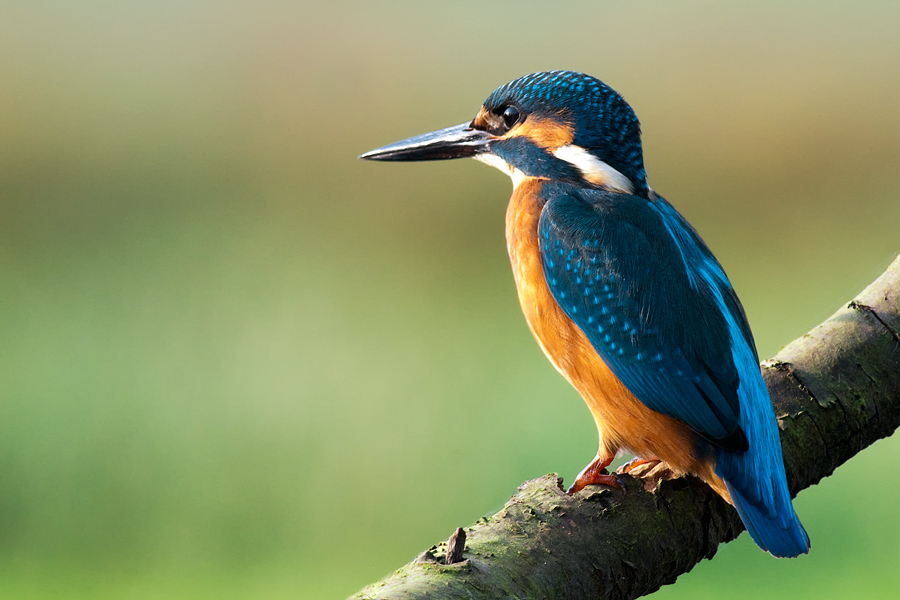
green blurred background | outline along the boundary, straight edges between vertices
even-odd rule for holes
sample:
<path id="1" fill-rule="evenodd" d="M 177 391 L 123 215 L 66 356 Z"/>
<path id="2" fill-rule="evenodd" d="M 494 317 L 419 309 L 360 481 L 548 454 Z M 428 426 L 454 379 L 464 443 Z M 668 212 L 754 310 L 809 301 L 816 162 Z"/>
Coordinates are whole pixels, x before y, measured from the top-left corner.
<path id="1" fill-rule="evenodd" d="M 502 236 L 509 179 L 472 161 L 404 165 L 360 163 L 358 153 L 403 137 L 466 121 L 493 88 L 525 72 L 564 67 L 597 75 L 624 94 L 642 119 L 650 181 L 694 223 L 723 262 L 744 302 L 764 357 L 824 319 L 879 274 L 900 249 L 900 4 L 893 2 L 574 2 L 552 9 L 549 2 L 370 2 L 205 1 L 5 1 L 0 17 L 0 598 L 342 598 L 415 557 L 418 552 L 502 505 L 521 481 L 558 470 L 569 482 L 596 450 L 596 433 L 585 405 L 542 356 L 520 316 Z M 776 562 L 743 537 L 657 595 L 658 599 L 727 593 L 731 597 L 895 598 L 900 585 L 899 438 L 878 443 L 795 502 L 814 543 L 810 557 Z"/>

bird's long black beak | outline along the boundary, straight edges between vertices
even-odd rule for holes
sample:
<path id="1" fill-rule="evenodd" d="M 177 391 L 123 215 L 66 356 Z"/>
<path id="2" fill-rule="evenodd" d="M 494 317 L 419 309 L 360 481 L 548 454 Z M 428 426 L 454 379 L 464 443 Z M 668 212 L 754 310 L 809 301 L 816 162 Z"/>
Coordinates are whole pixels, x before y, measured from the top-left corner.
<path id="1" fill-rule="evenodd" d="M 440 160 L 470 157 L 487 151 L 487 146 L 493 136 L 484 131 L 472 128 L 468 122 L 459 125 L 420 135 L 396 142 L 365 153 L 359 156 L 360 159 L 385 161 L 417 161 Z"/>

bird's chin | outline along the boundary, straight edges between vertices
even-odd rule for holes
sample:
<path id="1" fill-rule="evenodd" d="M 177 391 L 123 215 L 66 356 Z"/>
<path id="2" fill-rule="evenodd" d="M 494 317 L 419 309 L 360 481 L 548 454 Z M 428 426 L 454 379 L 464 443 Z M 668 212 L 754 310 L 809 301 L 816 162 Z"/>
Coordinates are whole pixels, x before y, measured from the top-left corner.
<path id="1" fill-rule="evenodd" d="M 496 168 L 502 172 L 510 176 L 512 180 L 514 188 L 518 187 L 527 176 L 520 170 L 507 162 L 498 156 L 489 152 L 485 152 L 474 155 L 475 159 L 483 163 Z"/>

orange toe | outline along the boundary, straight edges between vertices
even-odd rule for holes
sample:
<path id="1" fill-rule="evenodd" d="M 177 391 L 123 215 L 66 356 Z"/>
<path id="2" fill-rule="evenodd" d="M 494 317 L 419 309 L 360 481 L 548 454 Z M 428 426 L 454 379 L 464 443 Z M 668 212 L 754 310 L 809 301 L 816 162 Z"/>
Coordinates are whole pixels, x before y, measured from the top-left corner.
<path id="1" fill-rule="evenodd" d="M 569 495 L 573 495 L 584 488 L 589 485 L 605 485 L 624 489 L 622 485 L 615 476 L 604 472 L 605 468 L 612 462 L 614 456 L 602 457 L 599 454 L 590 464 L 583 469 L 567 492 Z"/>
<path id="2" fill-rule="evenodd" d="M 647 459 L 636 457 L 622 466 L 617 470 L 617 474 L 626 474 L 631 473 L 632 470 L 640 466 L 650 464 L 659 463 L 661 459 L 655 458 L 656 457 Z"/>

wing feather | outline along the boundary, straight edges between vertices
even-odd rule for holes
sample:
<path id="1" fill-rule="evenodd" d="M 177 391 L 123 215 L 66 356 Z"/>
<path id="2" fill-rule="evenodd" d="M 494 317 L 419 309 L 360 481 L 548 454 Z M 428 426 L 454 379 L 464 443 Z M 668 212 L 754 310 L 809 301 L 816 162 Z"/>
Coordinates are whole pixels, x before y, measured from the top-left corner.
<path id="1" fill-rule="evenodd" d="M 589 339 L 591 344 L 624 385 L 648 408 L 679 419 L 709 441 L 729 450 L 746 450 L 747 440 L 739 425 L 738 372 L 733 360 L 732 343 L 747 343 L 746 339 L 732 340 L 726 320 L 708 286 L 723 282 L 718 296 L 728 295 L 728 309 L 739 313 L 734 319 L 742 325 L 742 331 L 749 335 L 743 312 L 720 266 L 690 226 L 661 198 L 651 202 L 639 197 L 573 187 L 550 195 L 538 222 L 544 275 L 553 298 Z M 685 244 L 679 243 L 679 236 L 693 236 L 690 251 L 700 251 L 704 268 L 713 269 L 713 278 L 691 269 L 684 255 Z"/>

